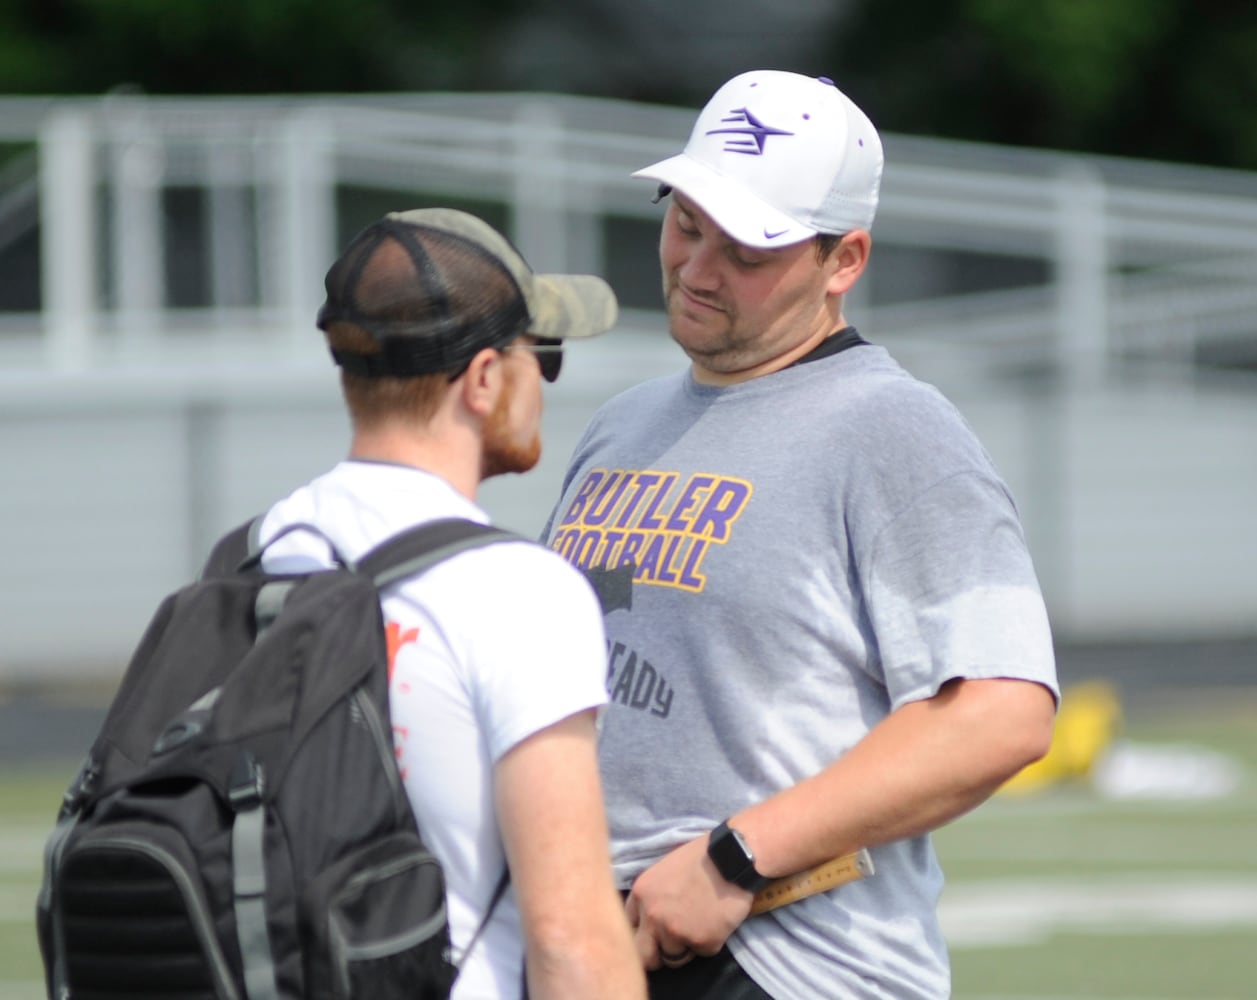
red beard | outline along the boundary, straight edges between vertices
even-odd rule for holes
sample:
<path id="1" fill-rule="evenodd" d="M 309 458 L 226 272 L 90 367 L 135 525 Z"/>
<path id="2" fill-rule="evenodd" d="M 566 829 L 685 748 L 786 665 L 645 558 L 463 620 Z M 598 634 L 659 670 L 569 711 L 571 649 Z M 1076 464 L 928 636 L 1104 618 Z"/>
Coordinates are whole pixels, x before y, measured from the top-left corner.
<path id="1" fill-rule="evenodd" d="M 514 387 L 509 387 L 500 395 L 496 405 L 486 419 L 483 431 L 481 480 L 508 473 L 524 473 L 535 467 L 541 456 L 541 443 L 539 434 L 535 433 L 525 441 L 518 440 L 511 432 L 510 405 Z"/>

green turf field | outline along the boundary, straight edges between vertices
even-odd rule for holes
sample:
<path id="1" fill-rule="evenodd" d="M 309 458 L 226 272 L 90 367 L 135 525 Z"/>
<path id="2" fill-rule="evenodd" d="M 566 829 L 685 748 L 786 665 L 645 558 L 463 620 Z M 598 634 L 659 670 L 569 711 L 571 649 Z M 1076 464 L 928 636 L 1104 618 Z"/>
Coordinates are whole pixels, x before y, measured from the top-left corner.
<path id="1" fill-rule="evenodd" d="M 1152 749 L 1204 747 L 1223 752 L 1243 770 L 1242 785 L 1229 797 L 1192 800 L 1102 798 L 1086 787 L 1059 788 L 1028 799 L 997 798 L 934 837 L 948 878 L 941 911 L 952 951 L 954 995 L 959 1000 L 1246 1000 L 1257 996 L 1257 708 L 1251 697 L 1185 709 L 1162 709 L 1127 723 L 1124 735 L 1134 746 Z"/>
<path id="2" fill-rule="evenodd" d="M 1222 799 L 1182 800 L 1107 800 L 1084 787 L 1055 789 L 1028 799 L 997 798 L 935 837 L 949 879 L 941 911 L 953 954 L 955 998 L 966 1000 L 1250 1000 L 1257 994 L 1257 709 L 1251 697 L 1204 706 L 1150 711 L 1127 721 L 1125 736 L 1137 745 L 1187 744 L 1225 751 L 1247 774 L 1239 791 Z M 43 842 L 73 762 L 8 769 L 0 782 L 0 995 L 3 1000 L 35 1000 L 43 996 L 42 971 L 32 922 Z"/>

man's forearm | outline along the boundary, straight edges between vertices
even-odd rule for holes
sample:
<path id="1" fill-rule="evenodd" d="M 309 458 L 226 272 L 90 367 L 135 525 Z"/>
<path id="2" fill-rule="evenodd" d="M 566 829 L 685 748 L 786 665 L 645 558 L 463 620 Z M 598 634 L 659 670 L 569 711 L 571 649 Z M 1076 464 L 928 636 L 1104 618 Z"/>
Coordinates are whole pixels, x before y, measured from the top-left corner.
<path id="1" fill-rule="evenodd" d="M 557 723 L 517 745 L 499 761 L 495 775 L 495 796 L 524 936 L 529 993 L 534 1000 L 645 1000 L 645 983 L 622 904 L 612 879 L 605 814 L 596 763 L 594 713 L 587 711 Z"/>
<path id="2" fill-rule="evenodd" d="M 737 814 L 734 823 L 748 840 L 762 875 L 786 877 L 858 849 L 930 832 L 977 806 L 1017 771 L 1042 756 L 1050 744 L 1056 702 L 1046 687 L 1025 680 L 954 681 L 933 698 L 897 709 L 825 771 Z"/>
<path id="3" fill-rule="evenodd" d="M 617 896 L 611 910 L 590 922 L 582 919 L 566 931 L 541 935 L 543 939 L 530 941 L 526 956 L 528 994 L 531 1000 L 620 1000 L 645 997 L 645 982 L 643 968 L 630 946 L 626 921 Z M 603 943 L 616 940 L 624 942 L 620 947 L 602 947 Z"/>

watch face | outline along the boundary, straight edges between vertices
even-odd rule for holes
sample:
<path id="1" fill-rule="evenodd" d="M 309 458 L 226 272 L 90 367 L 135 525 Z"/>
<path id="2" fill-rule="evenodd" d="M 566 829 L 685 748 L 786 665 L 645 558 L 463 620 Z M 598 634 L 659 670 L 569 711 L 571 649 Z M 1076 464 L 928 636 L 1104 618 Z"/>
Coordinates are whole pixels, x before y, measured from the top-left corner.
<path id="1" fill-rule="evenodd" d="M 753 857 L 740 833 L 723 823 L 712 833 L 709 841 L 708 854 L 723 878 L 732 883 L 753 891 L 767 881 L 755 870 Z"/>

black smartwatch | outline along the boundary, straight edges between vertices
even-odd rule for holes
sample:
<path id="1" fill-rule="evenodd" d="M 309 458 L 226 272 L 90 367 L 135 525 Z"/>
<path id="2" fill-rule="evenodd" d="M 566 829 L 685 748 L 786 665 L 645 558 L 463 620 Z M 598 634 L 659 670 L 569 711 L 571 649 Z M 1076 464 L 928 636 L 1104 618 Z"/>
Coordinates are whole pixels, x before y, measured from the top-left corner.
<path id="1" fill-rule="evenodd" d="M 742 835 L 725 821 L 719 824 L 710 834 L 707 854 L 724 880 L 754 893 L 771 881 L 756 870 L 753 856 Z"/>

